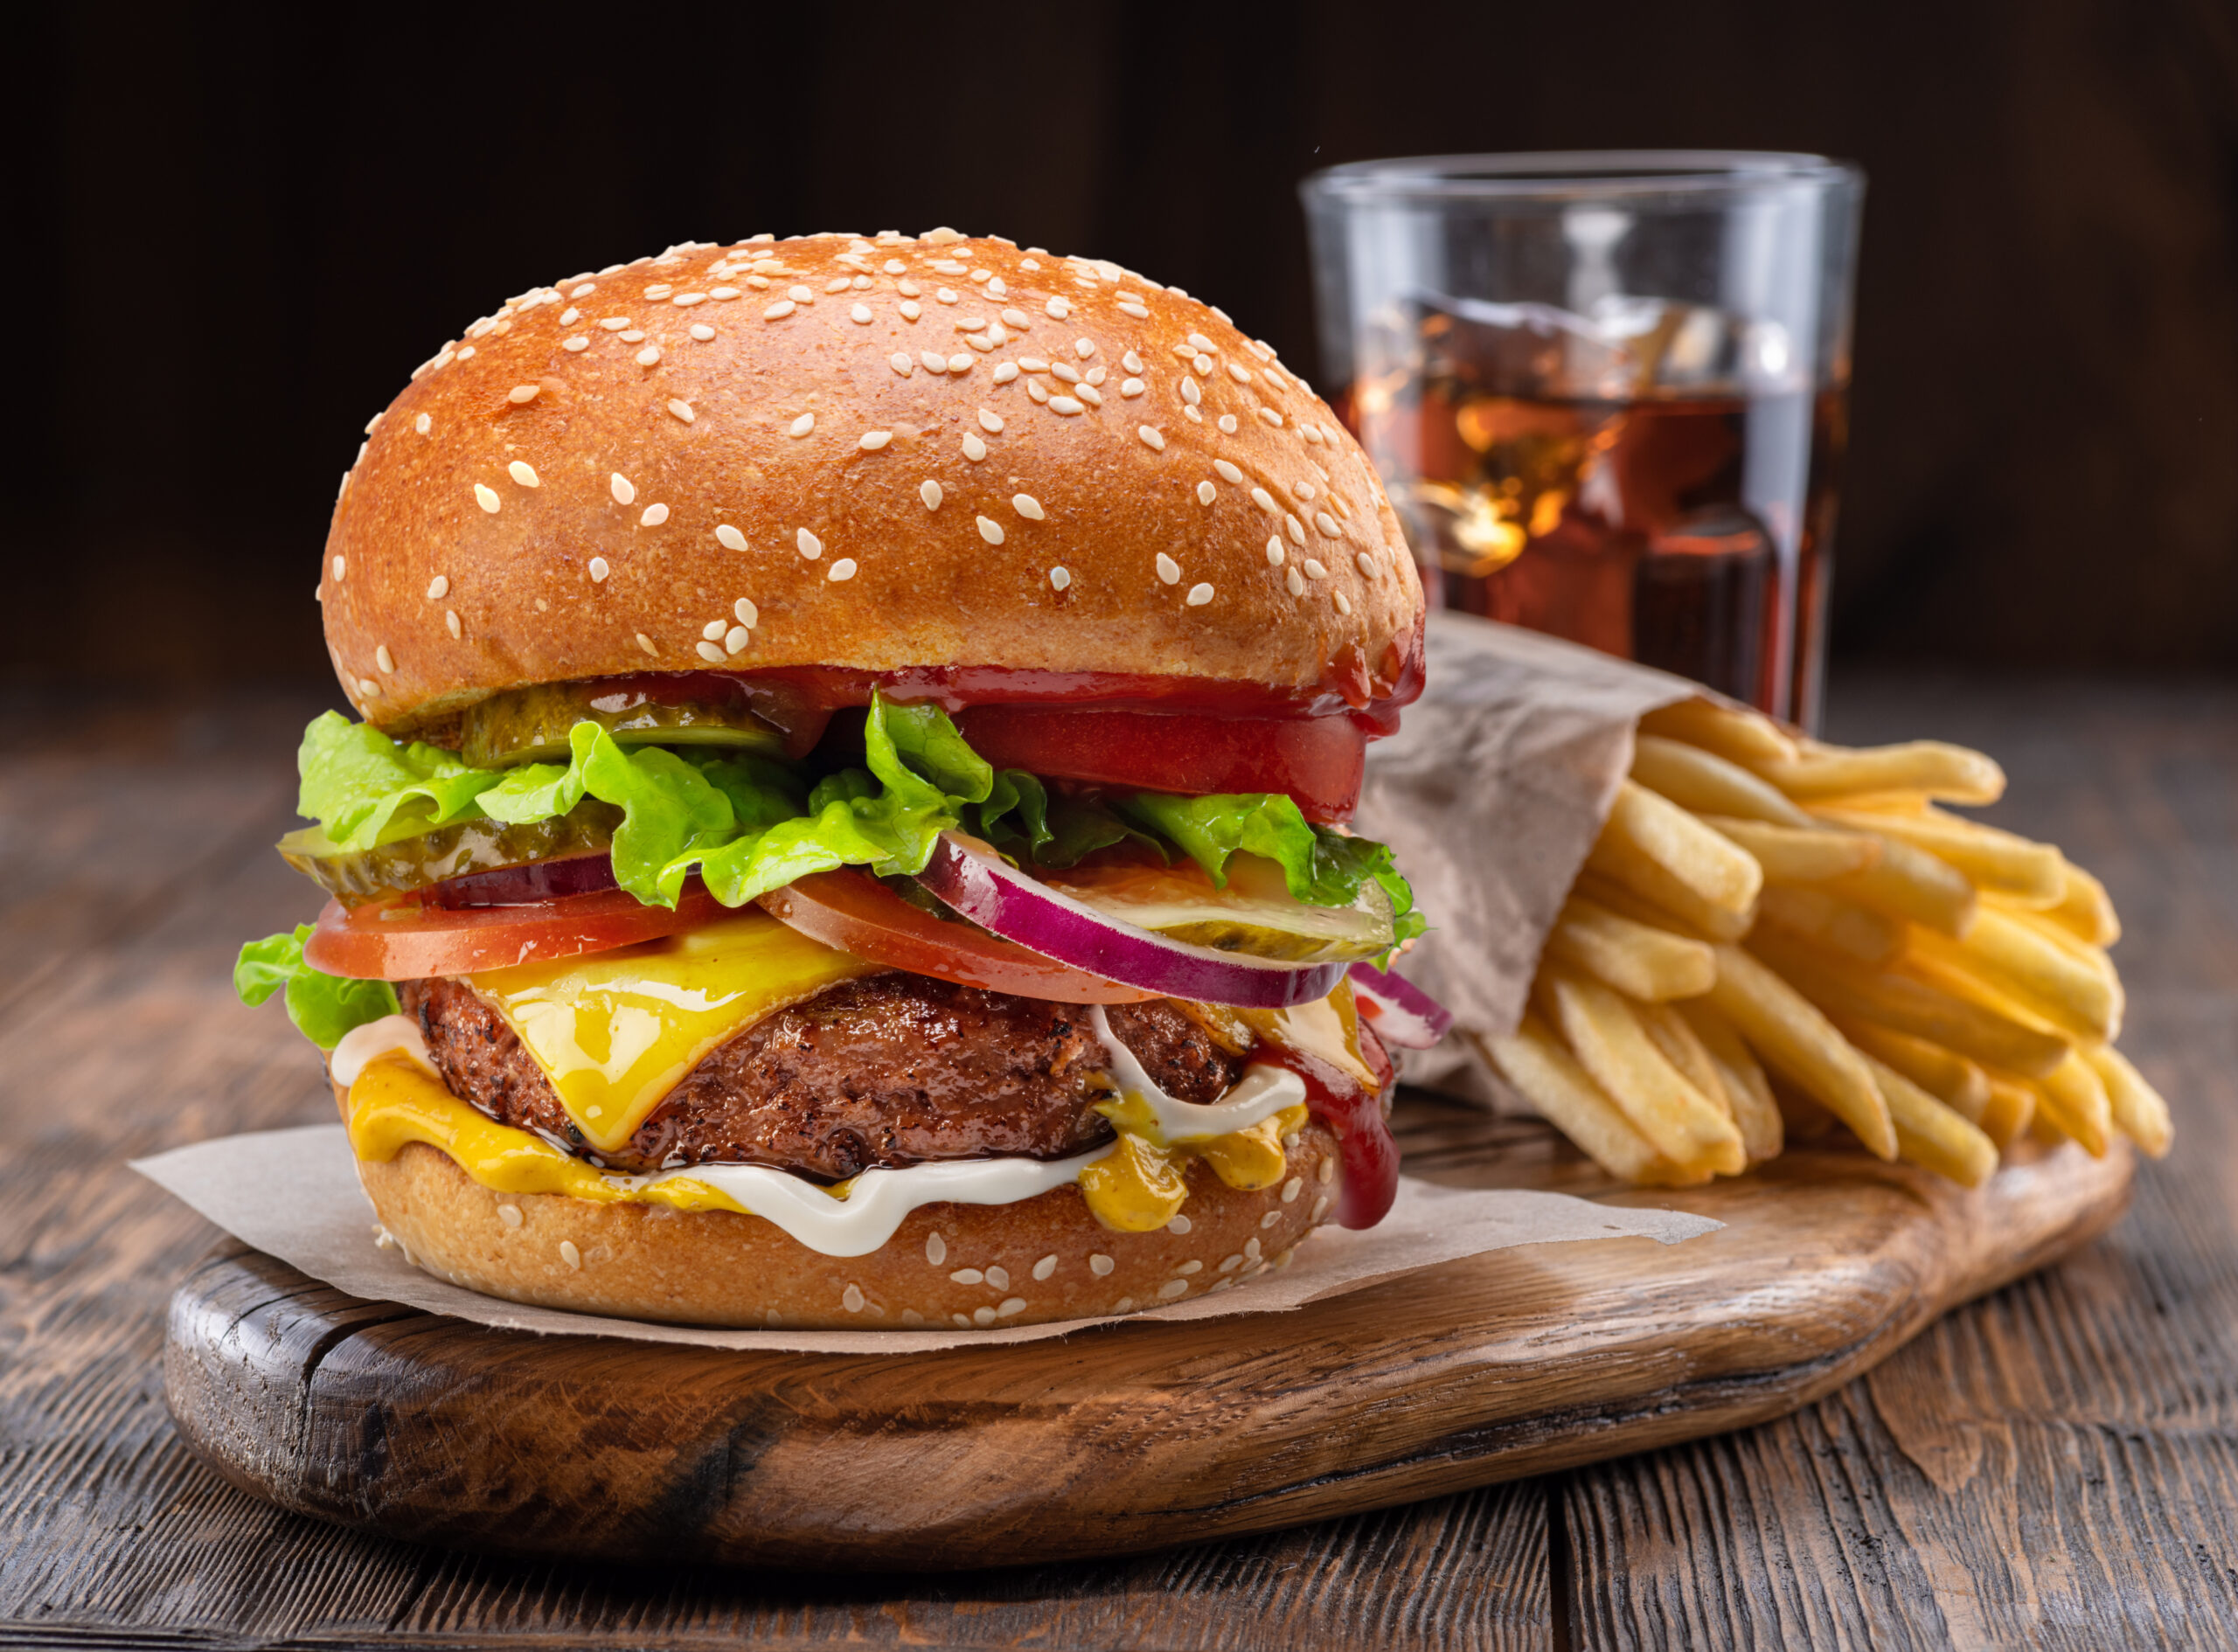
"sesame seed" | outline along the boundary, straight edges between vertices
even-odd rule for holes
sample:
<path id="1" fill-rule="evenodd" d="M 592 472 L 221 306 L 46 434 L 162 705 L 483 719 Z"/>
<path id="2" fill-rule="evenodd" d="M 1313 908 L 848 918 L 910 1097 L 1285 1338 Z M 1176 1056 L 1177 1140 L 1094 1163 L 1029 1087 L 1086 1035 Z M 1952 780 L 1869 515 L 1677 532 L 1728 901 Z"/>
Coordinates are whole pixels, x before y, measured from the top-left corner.
<path id="1" fill-rule="evenodd" d="M 1192 349 L 1200 353 L 1213 353 L 1217 351 L 1218 347 L 1207 337 L 1199 332 L 1192 332 L 1187 337 L 1187 342 Z"/>
<path id="2" fill-rule="evenodd" d="M 428 600 L 439 600 L 448 595 L 449 582 L 447 575 L 438 574 L 432 579 L 425 593 Z"/>
<path id="3" fill-rule="evenodd" d="M 709 622 L 703 629 L 703 636 L 709 641 L 719 641 L 723 638 L 727 628 L 725 621 L 719 618 Z"/>
<path id="4" fill-rule="evenodd" d="M 414 428 L 416 433 L 424 436 L 429 433 L 432 427 L 432 420 L 429 414 L 422 413 L 414 419 Z"/>
<path id="5" fill-rule="evenodd" d="M 970 1286 L 975 1286 L 984 1282 L 984 1275 L 981 1269 L 968 1267 L 954 1271 L 949 1276 L 952 1282 Z"/>
<path id="6" fill-rule="evenodd" d="M 921 354 L 920 360 L 928 371 L 942 373 L 947 371 L 948 364 L 945 357 L 935 352 L 926 351 Z"/>
<path id="7" fill-rule="evenodd" d="M 944 1263 L 947 1254 L 947 1247 L 943 1237 L 936 1231 L 928 1235 L 924 1247 L 927 1260 L 932 1266 L 938 1267 Z"/>
<path id="8" fill-rule="evenodd" d="M 1304 1183 L 1301 1177 L 1293 1177 L 1283 1185 L 1281 1195 L 1282 1202 L 1286 1204 L 1294 1203 L 1303 1191 Z"/>
<path id="9" fill-rule="evenodd" d="M 913 373 L 914 364 L 907 353 L 896 351 L 889 358 L 889 364 L 898 374 L 907 377 Z"/>
<path id="10" fill-rule="evenodd" d="M 643 296 L 656 301 L 668 297 L 674 289 L 671 284 L 660 283 L 647 287 L 643 291 Z"/>
<path id="11" fill-rule="evenodd" d="M 1018 514 L 1029 519 L 1038 521 L 1044 520 L 1046 514 L 1044 509 L 1038 500 L 1027 494 L 1020 493 L 1013 496 L 1011 503 Z"/>
<path id="12" fill-rule="evenodd" d="M 919 490 L 920 496 L 928 510 L 936 510 L 940 506 L 944 496 L 942 489 L 936 481 L 928 479 L 922 482 Z"/>
<path id="13" fill-rule="evenodd" d="M 594 583 L 602 583 L 610 574 L 610 566 L 604 558 L 594 556 L 587 564 L 587 572 Z"/>
<path id="14" fill-rule="evenodd" d="M 1060 297 L 1051 297 L 1045 306 L 1045 311 L 1051 318 L 1060 320 L 1067 318 L 1072 311 L 1067 301 Z"/>
<path id="15" fill-rule="evenodd" d="M 645 348 L 637 353 L 635 358 L 638 364 L 648 367 L 657 364 L 662 358 L 662 352 L 657 345 L 648 344 Z"/>
<path id="16" fill-rule="evenodd" d="M 951 289 L 942 287 L 936 289 L 935 295 L 937 302 L 944 305 L 955 305 L 958 301 L 958 295 Z"/>
<path id="17" fill-rule="evenodd" d="M 796 546 L 800 554 L 807 559 L 815 560 L 820 557 L 824 548 L 822 541 L 806 527 L 797 530 L 796 539 Z"/>
<path id="18" fill-rule="evenodd" d="M 1333 1160 L 1324 1160 L 1316 1170 L 1316 1180 L 1323 1185 L 1329 1185 L 1333 1180 L 1335 1167 Z"/>
<path id="19" fill-rule="evenodd" d="M 647 635 L 639 631 L 636 635 L 636 639 L 642 649 L 650 656 L 658 657 L 658 651 L 657 647 Z"/>
<path id="20" fill-rule="evenodd" d="M 508 401 L 515 405 L 523 405 L 534 399 L 539 392 L 541 386 L 532 384 L 514 386 L 508 393 Z"/>
<path id="21" fill-rule="evenodd" d="M 577 299 L 587 296 L 595 291 L 595 283 L 587 281 L 574 287 L 568 295 Z"/>
<path id="22" fill-rule="evenodd" d="M 804 413 L 793 420 L 789 428 L 789 434 L 795 439 L 804 437 L 812 432 L 815 425 L 815 418 L 813 413 Z"/>
<path id="23" fill-rule="evenodd" d="M 850 313 L 851 321 L 858 324 L 869 324 L 873 319 L 872 313 L 866 305 L 858 303 L 851 307 Z"/>
<path id="24" fill-rule="evenodd" d="M 1336 520 L 1325 510 L 1316 514 L 1314 519 L 1316 526 L 1324 538 L 1334 539 L 1341 537 L 1342 531 Z"/>
<path id="25" fill-rule="evenodd" d="M 1051 370 L 1049 363 L 1039 358 L 1020 357 L 1019 364 L 1026 372 L 1032 373 L 1046 372 Z"/>
<path id="26" fill-rule="evenodd" d="M 1075 387 L 1075 395 L 1088 405 L 1101 406 L 1103 399 L 1100 392 L 1090 384 L 1084 383 Z"/>
<path id="27" fill-rule="evenodd" d="M 842 1302 L 845 1310 L 851 1313 L 859 1313 L 865 1306 L 865 1296 L 858 1285 L 850 1282 L 842 1295 Z"/>
<path id="28" fill-rule="evenodd" d="M 344 556 L 337 554 L 331 560 L 331 578 L 337 583 L 343 581 L 346 575 L 346 561 Z"/>
<path id="29" fill-rule="evenodd" d="M 1018 377 L 1019 370 L 1017 363 L 1004 362 L 997 365 L 993 370 L 993 379 L 997 385 L 1008 383 Z"/>
<path id="30" fill-rule="evenodd" d="M 905 319 L 913 323 L 920 319 L 922 314 L 921 307 L 914 302 L 906 300 L 898 306 L 899 312 Z"/>
<path id="31" fill-rule="evenodd" d="M 1091 368 L 1085 375 L 1083 382 L 1090 385 L 1100 385 L 1105 382 L 1109 375 L 1106 368 L 1100 364 Z"/>
<path id="32" fill-rule="evenodd" d="M 1024 331 L 1031 328 L 1031 318 L 1024 312 L 1015 308 L 1007 308 L 1001 312 L 1001 318 L 1008 325 Z"/>
<path id="33" fill-rule="evenodd" d="M 1262 509 L 1271 513 L 1279 510 L 1277 503 L 1271 495 L 1263 488 L 1255 487 L 1251 491 L 1251 496 L 1254 502 Z"/>
<path id="34" fill-rule="evenodd" d="M 577 335 L 564 341 L 562 348 L 571 352 L 580 352 L 588 347 L 590 341 L 587 336 Z"/>
<path id="35" fill-rule="evenodd" d="M 601 329 L 611 331 L 620 331 L 629 327 L 629 318 L 625 316 L 613 316 L 601 319 L 598 323 Z"/>
<path id="36" fill-rule="evenodd" d="M 726 633 L 724 638 L 724 644 L 726 653 L 734 656 L 748 645 L 751 640 L 751 632 L 746 626 L 733 626 Z"/>
<path id="37" fill-rule="evenodd" d="M 1179 392 L 1185 403 L 1192 406 L 1198 405 L 1201 399 L 1201 392 L 1194 378 L 1185 375 L 1180 379 Z"/>
<path id="38" fill-rule="evenodd" d="M 907 267 L 900 259 L 888 259 L 882 267 L 886 274 L 899 275 L 905 273 Z"/>
<path id="39" fill-rule="evenodd" d="M 1095 1253 L 1089 1256 L 1088 1262 L 1091 1272 L 1097 1277 L 1108 1277 L 1116 1268 L 1116 1262 L 1109 1255 Z"/>
<path id="40" fill-rule="evenodd" d="M 920 295 L 921 289 L 913 280 L 904 279 L 897 282 L 897 289 L 905 296 L 913 298 Z"/>
<path id="41" fill-rule="evenodd" d="M 1173 1279 L 1160 1287 L 1157 1295 L 1162 1301 L 1172 1301 L 1185 1294 L 1189 1288 L 1189 1281 L 1185 1279 Z"/>
<path id="42" fill-rule="evenodd" d="M 734 300 L 741 295 L 739 288 L 729 286 L 718 286 L 711 288 L 709 294 L 710 298 L 719 302 L 726 302 Z"/>
<path id="43" fill-rule="evenodd" d="M 857 571 L 857 563 L 851 559 L 843 558 L 835 561 L 829 569 L 827 578 L 831 582 L 843 582 L 854 577 Z"/>
<path id="44" fill-rule="evenodd" d="M 361 677 L 358 681 L 358 689 L 360 698 L 370 698 L 379 694 L 379 685 L 372 679 Z"/>
<path id="45" fill-rule="evenodd" d="M 958 332 L 969 333 L 983 330 L 988 324 L 985 318 L 974 316 L 959 317 L 954 325 Z"/>
<path id="46" fill-rule="evenodd" d="M 1239 427 L 1236 416 L 1233 414 L 1222 414 L 1217 421 L 1218 427 L 1224 434 L 1234 435 Z"/>
<path id="47" fill-rule="evenodd" d="M 1188 606 L 1194 607 L 1203 606 L 1213 600 L 1214 587 L 1207 583 L 1200 583 L 1192 587 L 1187 593 L 1185 600 Z"/>
<path id="48" fill-rule="evenodd" d="M 694 323 L 689 330 L 689 336 L 695 341 L 703 343 L 712 341 L 716 336 L 715 329 L 705 323 Z"/>
<path id="49" fill-rule="evenodd" d="M 1058 362 L 1050 368 L 1053 376 L 1068 384 L 1076 385 L 1081 382 L 1081 373 L 1067 363 Z"/>
<path id="50" fill-rule="evenodd" d="M 1052 412 L 1065 416 L 1072 416 L 1084 412 L 1084 406 L 1082 402 L 1069 396 L 1056 396 L 1051 398 L 1047 405 Z"/>
<path id="51" fill-rule="evenodd" d="M 640 517 L 641 526 L 654 527 L 664 524 L 670 515 L 670 509 L 665 503 L 657 503 L 648 506 Z"/>
<path id="52" fill-rule="evenodd" d="M 1049 582 L 1053 589 L 1060 592 L 1066 590 L 1072 582 L 1072 577 L 1067 569 L 1059 565 L 1049 571 Z"/>
<path id="53" fill-rule="evenodd" d="M 1310 501 L 1315 496 L 1315 490 L 1311 483 L 1301 480 L 1292 482 L 1291 487 L 1292 492 L 1299 498 Z"/>
<path id="54" fill-rule="evenodd" d="M 825 289 L 827 294 L 836 294 L 848 291 L 851 286 L 850 278 L 842 276 L 827 282 Z"/>
<path id="55" fill-rule="evenodd" d="M 1293 596 L 1302 595 L 1305 588 L 1305 580 L 1297 569 L 1291 568 L 1286 577 L 1286 587 Z"/>
<path id="56" fill-rule="evenodd" d="M 1045 1281 L 1052 1276 L 1057 1265 L 1058 1258 L 1053 1253 L 1039 1260 L 1032 1270 L 1032 1277 L 1038 1281 Z"/>
<path id="57" fill-rule="evenodd" d="M 962 373 L 969 371 L 971 364 L 971 358 L 969 354 L 956 354 L 949 357 L 947 364 L 948 371 L 952 373 Z"/>
<path id="58" fill-rule="evenodd" d="M 886 448 L 892 440 L 892 432 L 882 430 L 872 430 L 865 432 L 858 439 L 858 448 L 868 451 L 878 451 Z"/>
<path id="59" fill-rule="evenodd" d="M 447 611 L 445 618 L 447 629 L 452 637 L 456 638 L 462 636 L 462 627 L 458 616 L 455 611 Z"/>
<path id="60" fill-rule="evenodd" d="M 1320 1197 L 1316 1199 L 1310 1213 L 1310 1219 L 1317 1223 L 1324 1218 L 1329 1207 L 1330 1200 L 1325 1197 Z"/>
<path id="61" fill-rule="evenodd" d="M 1004 543 L 1004 532 L 1001 525 L 983 516 L 979 516 L 976 519 L 978 531 L 983 539 L 991 545 L 998 545 Z"/>
<path id="62" fill-rule="evenodd" d="M 1227 370 L 1233 379 L 1241 384 L 1248 384 L 1251 379 L 1250 371 L 1238 363 L 1232 361 L 1227 364 Z"/>
<path id="63" fill-rule="evenodd" d="M 983 1328 L 993 1324 L 997 1316 L 997 1309 L 983 1306 L 973 1310 L 972 1319 L 975 1323 Z"/>
<path id="64" fill-rule="evenodd" d="M 702 658 L 713 664 L 721 664 L 726 663 L 728 657 L 719 642 L 710 641 L 700 641 L 695 644 L 696 651 Z"/>
<path id="65" fill-rule="evenodd" d="M 1175 1270 L 1177 1274 L 1184 1276 L 1192 1276 L 1201 1270 L 1203 1266 L 1201 1260 L 1192 1259 L 1179 1265 Z"/>
<path id="66" fill-rule="evenodd" d="M 1213 364 L 1212 357 L 1203 355 L 1198 355 L 1192 358 L 1192 365 L 1197 372 L 1209 375 L 1213 369 Z"/>
<path id="67" fill-rule="evenodd" d="M 1096 346 L 1093 341 L 1084 337 L 1076 340 L 1074 346 L 1076 356 L 1083 359 L 1090 357 L 1095 353 Z"/>
<path id="68" fill-rule="evenodd" d="M 1304 561 L 1303 566 L 1307 575 L 1310 580 L 1318 580 L 1326 578 L 1327 571 L 1324 566 L 1316 559 L 1309 557 Z"/>
<path id="69" fill-rule="evenodd" d="M 1376 578 L 1378 572 L 1377 566 L 1370 556 L 1365 552 L 1355 552 L 1355 564 L 1362 576 L 1368 579 Z"/>
<path id="70" fill-rule="evenodd" d="M 1181 577 L 1181 571 L 1178 566 L 1170 555 L 1161 552 L 1156 558 L 1155 566 L 1158 578 L 1164 583 L 1170 585 L 1177 584 Z"/>
<path id="71" fill-rule="evenodd" d="M 1339 591 L 1333 593 L 1335 605 L 1341 614 L 1348 616 L 1352 613 L 1352 606 L 1348 597 L 1343 592 Z"/>
<path id="72" fill-rule="evenodd" d="M 671 399 L 666 404 L 666 409 L 673 416 L 684 423 L 692 424 L 697 417 L 694 410 L 687 402 L 678 399 Z"/>
<path id="73" fill-rule="evenodd" d="M 1007 1318 L 1022 1312 L 1026 1308 L 1027 1303 L 1024 1298 L 1013 1296 L 1005 1299 L 996 1310 L 996 1318 Z"/>
<path id="74" fill-rule="evenodd" d="M 998 1265 L 988 1267 L 985 1271 L 986 1282 L 991 1288 L 999 1291 L 1006 1291 L 1010 1285 L 1010 1276 L 1007 1270 Z"/>
<path id="75" fill-rule="evenodd" d="M 730 550 L 742 552 L 748 548 L 748 542 L 741 531 L 733 525 L 724 523 L 714 529 L 714 536 L 722 545 Z"/>
<path id="76" fill-rule="evenodd" d="M 1146 371 L 1139 356 L 1134 351 L 1130 350 L 1123 353 L 1120 362 L 1123 369 L 1129 373 L 1139 375 Z"/>
<path id="77" fill-rule="evenodd" d="M 1046 406 L 1049 399 L 1049 393 L 1038 379 L 1029 378 L 1026 382 L 1026 389 L 1029 398 L 1036 402 Z"/>
<path id="78" fill-rule="evenodd" d="M 1142 441 L 1155 450 L 1163 451 L 1165 444 L 1162 433 L 1154 427 L 1146 425 L 1138 427 L 1137 434 Z"/>
<path id="79" fill-rule="evenodd" d="M 788 296 L 797 303 L 812 304 L 815 301 L 815 295 L 811 289 L 804 285 L 794 285 L 788 289 Z"/>
<path id="80" fill-rule="evenodd" d="M 619 341 L 629 344 L 636 344 L 643 342 L 646 336 L 643 330 L 633 329 L 618 334 Z"/>
<path id="81" fill-rule="evenodd" d="M 1122 397 L 1129 399 L 1142 395 L 1145 392 L 1146 386 L 1143 379 L 1130 377 L 1122 381 L 1120 388 Z"/>
<path id="82" fill-rule="evenodd" d="M 1148 319 L 1150 315 L 1148 309 L 1137 302 L 1122 302 L 1117 306 L 1122 312 L 1136 319 Z"/>
<path id="83" fill-rule="evenodd" d="M 1286 530 L 1293 542 L 1301 545 L 1306 543 L 1305 535 L 1302 525 L 1296 517 L 1286 513 L 1284 518 Z"/>
<path id="84" fill-rule="evenodd" d="M 1198 483 L 1197 495 L 1201 503 L 1208 506 L 1213 503 L 1217 496 L 1217 491 L 1213 482 L 1208 480 Z"/>
<path id="85" fill-rule="evenodd" d="M 495 514 L 501 509 L 501 502 L 498 495 L 488 486 L 476 482 L 474 487 L 475 496 L 481 508 L 486 512 Z"/>
<path id="86" fill-rule="evenodd" d="M 1232 484 L 1241 484 L 1243 479 L 1242 473 L 1239 468 L 1225 459 L 1216 459 L 1213 462 L 1214 470 L 1222 479 Z M 1261 491 L 1255 489 L 1255 495 Z"/>
<path id="87" fill-rule="evenodd" d="M 758 625 L 758 607 L 750 599 L 740 597 L 734 602 L 733 612 L 740 625 L 750 628 Z"/>
<path id="88" fill-rule="evenodd" d="M 793 302 L 787 300 L 781 300 L 768 305 L 763 312 L 765 320 L 780 319 L 793 313 L 796 307 Z"/>
<path id="89" fill-rule="evenodd" d="M 1262 406 L 1257 410 L 1259 417 L 1272 427 L 1281 427 L 1284 422 L 1281 414 L 1272 408 Z"/>
<path id="90" fill-rule="evenodd" d="M 376 661 L 379 670 L 385 674 L 393 674 L 394 670 L 394 661 L 392 654 L 386 644 L 382 644 L 376 649 Z"/>
<path id="91" fill-rule="evenodd" d="M 1266 546 L 1267 559 L 1270 566 L 1282 566 L 1285 559 L 1285 552 L 1279 536 L 1270 536 Z"/>

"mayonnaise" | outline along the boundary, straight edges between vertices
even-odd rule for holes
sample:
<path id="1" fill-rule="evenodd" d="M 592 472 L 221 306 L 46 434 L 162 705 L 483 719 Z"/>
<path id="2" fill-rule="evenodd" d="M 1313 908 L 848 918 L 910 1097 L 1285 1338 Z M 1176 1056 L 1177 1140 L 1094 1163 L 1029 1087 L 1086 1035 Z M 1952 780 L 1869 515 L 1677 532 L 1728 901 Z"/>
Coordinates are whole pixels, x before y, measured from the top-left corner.
<path id="1" fill-rule="evenodd" d="M 1104 1005 L 1090 1006 L 1089 1020 L 1104 1049 L 1109 1074 L 1124 1099 L 1139 1100 L 1153 1116 L 1165 1144 L 1199 1141 L 1247 1129 L 1274 1114 L 1307 1100 L 1303 1080 L 1286 1068 L 1258 1063 L 1248 1067 L 1243 1078 L 1213 1104 L 1184 1102 L 1168 1094 L 1151 1079 L 1135 1055 L 1111 1029 Z"/>

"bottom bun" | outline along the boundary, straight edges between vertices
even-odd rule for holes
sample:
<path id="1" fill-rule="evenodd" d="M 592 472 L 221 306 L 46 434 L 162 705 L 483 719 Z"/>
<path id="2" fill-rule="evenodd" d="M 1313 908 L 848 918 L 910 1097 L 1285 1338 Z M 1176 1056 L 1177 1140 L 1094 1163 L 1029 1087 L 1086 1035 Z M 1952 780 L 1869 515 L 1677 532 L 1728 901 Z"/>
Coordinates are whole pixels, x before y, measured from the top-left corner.
<path id="1" fill-rule="evenodd" d="M 414 1264 L 469 1288 L 514 1301 L 625 1318 L 710 1326 L 887 1329 L 1016 1325 L 1121 1314 L 1160 1306 L 1247 1279 L 1279 1262 L 1333 1208 L 1338 1148 L 1331 1133 L 1312 1121 L 1290 1147 L 1285 1180 L 1251 1193 L 1227 1187 L 1200 1160 L 1186 1160 L 1190 1198 L 1172 1225 L 1148 1233 L 1116 1233 L 1095 1220 L 1077 1188 L 1069 1185 L 1006 1205 L 928 1204 L 910 1214 L 881 1249 L 859 1258 L 829 1257 L 803 1246 L 766 1218 L 726 1211 L 679 1212 L 664 1206 L 595 1203 L 565 1195 L 502 1193 L 475 1182 L 439 1149 L 412 1142 L 389 1163 L 358 1162 L 358 1176 L 385 1227 Z"/>

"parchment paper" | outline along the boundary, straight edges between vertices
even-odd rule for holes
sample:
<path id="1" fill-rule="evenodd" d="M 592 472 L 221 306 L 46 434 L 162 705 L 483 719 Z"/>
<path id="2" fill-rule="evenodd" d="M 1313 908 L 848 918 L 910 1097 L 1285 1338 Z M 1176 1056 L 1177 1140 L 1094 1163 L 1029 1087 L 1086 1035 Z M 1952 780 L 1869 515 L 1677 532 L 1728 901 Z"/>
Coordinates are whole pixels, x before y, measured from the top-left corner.
<path id="1" fill-rule="evenodd" d="M 1417 1269 L 1520 1245 L 1638 1236 L 1672 1244 L 1716 1229 L 1721 1223 L 1679 1211 L 1598 1204 L 1566 1196 L 1536 1191 L 1453 1190 L 1402 1177 L 1397 1204 L 1381 1225 L 1363 1232 L 1321 1228 L 1299 1246 L 1292 1264 L 1241 1285 L 1131 1315 L 997 1329 L 902 1331 L 720 1330 L 654 1324 L 512 1304 L 454 1285 L 415 1267 L 393 1246 L 380 1246 L 373 1209 L 358 1183 L 346 1133 L 337 1124 L 244 1135 L 177 1149 L 132 1166 L 233 1236 L 351 1295 L 392 1301 L 497 1328 L 750 1350 L 896 1354 L 1035 1341 L 1107 1324 L 1193 1320 L 1289 1310 Z"/>
<path id="2" fill-rule="evenodd" d="M 1658 706 L 1706 694 L 1688 681 L 1552 638 L 1454 612 L 1428 614 L 1426 689 L 1394 736 L 1371 744 L 1356 829 L 1390 844 L 1432 926 L 1396 968 L 1455 1013 L 1456 1031 L 1434 1050 L 1405 1052 L 1404 1079 L 1504 1109 L 1513 1103 L 1462 1033 L 1504 1037 L 1518 1024 L 1542 946 L 1630 768 L 1637 719 Z"/>

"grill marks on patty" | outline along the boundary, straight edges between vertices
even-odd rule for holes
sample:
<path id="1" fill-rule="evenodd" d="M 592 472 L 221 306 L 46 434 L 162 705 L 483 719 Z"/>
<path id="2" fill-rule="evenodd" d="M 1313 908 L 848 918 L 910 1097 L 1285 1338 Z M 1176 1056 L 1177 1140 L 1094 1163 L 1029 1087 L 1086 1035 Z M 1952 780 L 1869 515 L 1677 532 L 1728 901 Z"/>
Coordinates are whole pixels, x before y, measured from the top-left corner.
<path id="1" fill-rule="evenodd" d="M 848 982 L 762 1019 L 709 1053 L 649 1117 L 623 1151 L 596 1156 L 608 1167 L 634 1173 L 707 1163 L 761 1163 L 836 1181 L 874 1167 L 997 1156 L 1061 1158 L 1111 1139 L 1112 1129 L 1092 1106 L 1107 1093 L 1098 1081 L 1106 1062 L 1085 1006 L 1052 1003 L 898 972 Z M 585 1149 L 549 1080 L 502 1018 L 462 982 L 439 978 L 399 983 L 404 1011 L 417 1018 L 448 1088 L 487 1114 Z M 1241 1076 L 1244 1065 L 1169 1001 L 1107 1007 L 1109 1025 L 1163 1090 L 1184 1101 L 1213 1102 Z"/>

